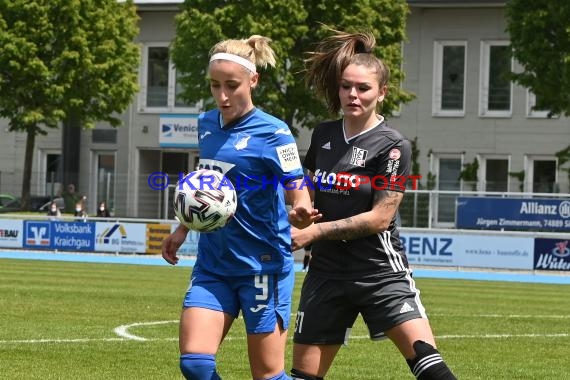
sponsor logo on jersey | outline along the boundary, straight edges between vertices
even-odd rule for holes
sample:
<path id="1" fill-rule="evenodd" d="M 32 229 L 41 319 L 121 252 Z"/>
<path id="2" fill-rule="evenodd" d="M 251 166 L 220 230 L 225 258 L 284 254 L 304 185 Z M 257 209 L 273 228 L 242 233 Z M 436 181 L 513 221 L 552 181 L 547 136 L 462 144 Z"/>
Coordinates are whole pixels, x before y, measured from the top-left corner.
<path id="1" fill-rule="evenodd" d="M 198 169 L 204 169 L 215 170 L 225 175 L 227 173 L 235 166 L 235 164 L 217 160 L 209 159 L 202 159 L 202 157 L 199 161 L 198 165 Z"/>
<path id="2" fill-rule="evenodd" d="M 297 149 L 296 143 L 290 143 L 276 148 L 276 152 L 280 162 L 281 167 L 284 172 L 289 172 L 293 170 L 301 168 L 301 164 Z"/>
<path id="3" fill-rule="evenodd" d="M 400 160 L 396 160 L 390 159 L 388 162 L 387 166 L 386 173 L 393 175 L 391 176 L 396 176 L 400 165 Z"/>
<path id="4" fill-rule="evenodd" d="M 352 155 L 350 160 L 350 164 L 353 165 L 361 167 L 365 167 L 365 162 L 368 152 L 368 151 L 357 147 L 353 147 L 353 150 Z"/>
<path id="5" fill-rule="evenodd" d="M 328 142 L 323 145 L 322 144 L 322 149 L 330 150 L 331 149 L 331 145 L 330 141 Z"/>
<path id="6" fill-rule="evenodd" d="M 406 183 L 411 180 L 411 189 L 417 190 L 418 181 L 422 177 L 418 175 L 410 175 L 406 176 L 402 175 L 376 175 L 372 177 L 346 172 L 330 172 L 317 168 L 314 173 L 312 178 L 312 182 L 320 191 L 343 190 L 358 189 L 362 186 L 368 184 L 375 190 L 388 190 L 405 191 L 407 187 Z M 399 167 L 399 161 L 397 161 L 398 165 Z"/>

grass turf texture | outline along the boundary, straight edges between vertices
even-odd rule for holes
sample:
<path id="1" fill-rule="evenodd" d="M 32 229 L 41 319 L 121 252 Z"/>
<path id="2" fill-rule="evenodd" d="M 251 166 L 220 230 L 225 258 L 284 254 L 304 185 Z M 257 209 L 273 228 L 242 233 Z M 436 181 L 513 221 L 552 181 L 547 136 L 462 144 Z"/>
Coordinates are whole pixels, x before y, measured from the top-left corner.
<path id="1" fill-rule="evenodd" d="M 182 379 L 178 369 L 177 325 L 182 297 L 187 287 L 190 269 L 174 267 L 16 260 L 0 259 L 0 379 Z M 459 379 L 567 379 L 570 372 L 570 308 L 569 285 L 561 285 L 430 279 L 421 278 L 416 280 L 438 341 L 440 351 Z M 359 319 L 354 327 L 349 345 L 341 349 L 326 379 L 413 379 L 406 364 L 394 346 L 389 341 L 373 342 L 368 339 L 365 324 Z M 224 380 L 250 379 L 244 335 L 243 320 L 237 319 L 218 355 L 218 370 Z M 127 340 L 114 333 L 115 327 L 141 322 L 153 322 L 166 321 L 161 324 L 132 326 L 127 332 L 148 339 L 144 341 Z M 293 312 L 296 307 L 303 275 L 299 273 L 296 279 Z M 285 364 L 290 368 L 292 344 L 290 340 Z"/>

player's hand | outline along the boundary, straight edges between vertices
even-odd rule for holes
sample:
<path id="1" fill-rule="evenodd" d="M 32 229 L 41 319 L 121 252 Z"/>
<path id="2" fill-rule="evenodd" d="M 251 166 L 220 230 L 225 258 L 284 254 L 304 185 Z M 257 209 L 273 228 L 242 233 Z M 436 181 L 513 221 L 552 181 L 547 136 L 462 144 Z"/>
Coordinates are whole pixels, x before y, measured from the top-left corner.
<path id="1" fill-rule="evenodd" d="M 163 241 L 162 248 L 162 257 L 170 264 L 175 265 L 178 263 L 179 259 L 176 254 L 179 248 L 184 242 L 188 233 L 188 229 L 182 225 L 178 225 L 180 226 L 173 232 Z"/>
<path id="2" fill-rule="evenodd" d="M 293 251 L 300 249 L 312 243 L 316 237 L 315 230 L 317 228 L 315 224 L 310 226 L 303 229 L 299 229 L 294 227 L 291 228 L 291 247 Z"/>
<path id="3" fill-rule="evenodd" d="M 303 229 L 309 226 L 322 218 L 322 214 L 319 213 L 317 209 L 308 209 L 304 207 L 299 206 L 294 208 L 289 211 L 288 218 L 291 225 L 299 229 Z"/>

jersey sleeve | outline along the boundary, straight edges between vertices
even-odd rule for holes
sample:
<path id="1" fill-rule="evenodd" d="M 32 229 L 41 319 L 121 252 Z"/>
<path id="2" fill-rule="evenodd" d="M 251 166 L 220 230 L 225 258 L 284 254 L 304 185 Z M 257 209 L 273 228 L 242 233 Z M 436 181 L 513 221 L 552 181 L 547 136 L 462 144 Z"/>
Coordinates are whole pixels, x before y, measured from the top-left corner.
<path id="1" fill-rule="evenodd" d="M 270 168 L 274 175 L 278 177 L 280 181 L 285 184 L 296 179 L 302 178 L 304 174 L 300 160 L 297 145 L 295 140 L 291 134 L 281 133 L 282 129 L 279 129 L 268 138 L 263 150 L 263 158 Z"/>
<path id="2" fill-rule="evenodd" d="M 387 151 L 385 158 L 381 161 L 382 166 L 379 170 L 379 175 L 385 176 L 389 185 L 386 189 L 388 190 L 400 192 L 405 192 L 408 185 L 410 171 L 411 167 L 412 156 L 411 143 L 406 139 L 400 140 Z"/>
<path id="3" fill-rule="evenodd" d="M 314 172 L 316 168 L 316 149 L 315 149 L 317 138 L 317 129 L 314 129 L 311 138 L 310 144 L 306 155 L 303 164 L 306 169 L 312 172 Z"/>

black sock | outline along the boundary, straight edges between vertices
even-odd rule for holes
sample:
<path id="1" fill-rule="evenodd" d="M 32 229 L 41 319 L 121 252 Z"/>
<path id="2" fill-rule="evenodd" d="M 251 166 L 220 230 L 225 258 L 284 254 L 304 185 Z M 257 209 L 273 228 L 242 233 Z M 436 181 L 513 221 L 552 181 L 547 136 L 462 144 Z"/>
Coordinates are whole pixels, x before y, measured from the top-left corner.
<path id="1" fill-rule="evenodd" d="M 419 380 L 457 380 L 456 378 L 443 360 L 439 352 L 434 347 L 427 343 L 419 340 L 413 343 L 413 347 L 416 354 L 415 358 L 411 360 L 406 360 L 414 376 Z"/>

